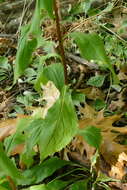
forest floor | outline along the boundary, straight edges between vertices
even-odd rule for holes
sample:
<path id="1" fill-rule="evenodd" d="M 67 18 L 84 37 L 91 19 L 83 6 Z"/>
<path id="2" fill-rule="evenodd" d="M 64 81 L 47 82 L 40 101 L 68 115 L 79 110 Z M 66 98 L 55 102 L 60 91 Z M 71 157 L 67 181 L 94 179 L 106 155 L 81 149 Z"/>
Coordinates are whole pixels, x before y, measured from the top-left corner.
<path id="1" fill-rule="evenodd" d="M 83 175 L 91 179 L 90 183 L 96 180 L 97 187 L 94 188 L 98 190 L 104 189 L 121 190 L 127 190 L 127 103 L 127 3 L 125 0 L 105 1 L 88 1 L 87 6 L 84 1 L 70 1 L 65 0 L 60 4 L 61 12 L 61 27 L 64 40 L 64 45 L 66 60 L 68 67 L 68 80 L 71 88 L 81 94 L 74 103 L 79 122 L 79 128 L 83 128 L 86 126 L 94 126 L 102 129 L 103 142 L 99 150 L 99 156 L 96 150 L 85 142 L 81 136 L 76 136 L 69 145 L 59 152 L 54 154 L 61 159 L 69 161 L 87 168 L 86 174 L 83 170 L 78 170 L 73 172 L 74 166 L 67 167 L 63 168 L 45 180 L 46 182 L 58 176 L 72 171 L 72 176 L 77 181 Z M 0 141 L 4 142 L 6 138 L 15 132 L 17 119 L 29 116 L 33 110 L 44 105 L 44 101 L 40 97 L 38 93 L 34 88 L 34 82 L 38 73 L 38 58 L 43 55 L 50 55 L 45 64 L 48 65 L 56 60 L 51 56 L 58 52 L 57 45 L 58 47 L 55 22 L 47 18 L 42 22 L 42 36 L 48 41 L 44 43 L 44 47 L 38 48 L 33 54 L 32 61 L 30 65 L 25 71 L 24 75 L 20 77 L 15 85 L 13 85 L 13 80 L 16 55 L 21 26 L 29 22 L 34 11 L 35 3 L 34 1 L 29 2 L 22 0 L 5 1 L 3 0 L 0 5 Z M 75 43 L 70 39 L 69 34 L 76 31 L 87 33 L 96 32 L 103 40 L 107 56 L 111 61 L 115 72 L 120 82 L 117 84 L 113 84 L 111 73 L 101 64 L 97 64 L 96 61 L 87 61 L 81 57 L 80 53 Z M 19 159 L 19 156 L 23 150 L 23 146 L 19 145 L 10 155 L 15 159 Z M 72 190 L 82 190 L 82 187 L 71 187 Z M 20 169 L 24 169 L 23 164 L 19 164 Z M 67 175 L 64 180 L 68 179 L 71 180 Z M 91 161 L 93 155 L 95 160 Z M 34 159 L 38 160 L 38 156 Z"/>

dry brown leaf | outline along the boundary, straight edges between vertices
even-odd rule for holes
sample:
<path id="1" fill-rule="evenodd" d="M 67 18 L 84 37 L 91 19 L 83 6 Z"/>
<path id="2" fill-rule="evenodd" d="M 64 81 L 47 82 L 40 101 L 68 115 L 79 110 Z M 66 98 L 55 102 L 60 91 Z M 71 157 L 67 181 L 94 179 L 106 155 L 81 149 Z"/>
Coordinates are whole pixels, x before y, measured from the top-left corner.
<path id="1" fill-rule="evenodd" d="M 16 129 L 17 121 L 19 119 L 15 118 L 17 119 L 8 119 L 4 121 L 1 121 L 0 124 L 0 141 L 4 140 L 5 138 L 14 133 L 15 133 Z"/>
<path id="2" fill-rule="evenodd" d="M 0 122 L 0 141 L 4 140 L 5 138 L 15 133 L 16 129 L 16 125 L 17 125 L 19 119 L 27 117 L 31 117 L 27 115 L 18 115 L 18 117 L 14 119 L 10 119 L 2 120 Z"/>
<path id="3" fill-rule="evenodd" d="M 49 82 L 45 85 L 41 85 L 41 86 L 43 90 L 43 100 L 47 101 L 46 102 L 46 104 L 43 110 L 43 116 L 41 117 L 45 118 L 46 115 L 49 108 L 51 108 L 58 98 L 59 98 L 60 94 L 59 90 L 58 90 L 52 81 L 47 81 Z"/>
<path id="4" fill-rule="evenodd" d="M 84 93 L 88 98 L 93 100 L 100 99 L 104 100 L 105 96 L 105 95 L 102 91 L 95 87 L 87 87 L 89 88 L 81 89 L 80 88 L 80 92 Z"/>
<path id="5" fill-rule="evenodd" d="M 23 152 L 25 145 L 24 144 L 20 144 L 18 145 L 11 151 L 10 155 L 13 156 L 17 154 L 21 154 Z"/>
<path id="6" fill-rule="evenodd" d="M 111 171 L 109 173 L 110 176 L 117 179 L 121 179 L 125 176 L 127 172 L 126 173 L 127 159 L 127 153 L 126 155 L 123 151 L 120 155 L 119 153 L 118 160 L 115 165 L 112 165 L 111 167 Z"/>
<path id="7" fill-rule="evenodd" d="M 120 71 L 118 75 L 119 80 L 127 80 L 127 76 L 124 72 Z"/>
<path id="8" fill-rule="evenodd" d="M 115 169 L 120 172 L 119 173 L 117 177 L 118 177 L 121 179 L 122 179 L 126 172 L 125 168 L 121 168 L 123 167 L 123 162 L 125 165 L 125 158 L 127 158 L 127 145 L 123 145 L 119 144 L 118 138 L 120 134 L 124 135 L 127 134 L 127 126 L 122 127 L 118 127 L 114 126 L 116 121 L 118 121 L 120 120 L 122 115 L 115 115 L 107 117 L 104 117 L 103 115 L 103 111 L 102 111 L 98 113 L 89 106 L 87 104 L 86 107 L 82 109 L 82 112 L 84 112 L 84 117 L 83 119 L 79 121 L 79 127 L 82 129 L 88 126 L 94 126 L 101 129 L 103 140 L 102 144 L 100 148 L 100 153 L 107 164 L 109 164 L 111 168 L 111 172 L 110 170 L 109 173 L 111 177 L 115 177 L 116 174 L 114 174 Z M 86 151 L 86 155 L 89 155 L 88 158 L 92 156 L 94 153 L 85 143 L 84 145 L 84 141 L 81 137 L 77 137 L 77 142 L 75 141 L 73 145 L 75 149 L 76 150 L 80 152 L 80 156 L 81 155 Z M 123 155 L 124 159 L 122 162 L 122 155 Z M 103 167 L 98 167 L 101 168 L 105 168 Z"/>
<path id="9" fill-rule="evenodd" d="M 127 190 L 127 183 L 115 182 L 109 182 L 109 184 L 112 189 L 113 190 Z M 115 187 L 116 187 L 116 188 L 115 189 Z"/>
<path id="10" fill-rule="evenodd" d="M 84 108 L 82 107 L 79 108 L 80 113 L 81 113 L 85 116 L 83 117 L 81 118 L 83 119 L 88 119 L 86 118 L 91 119 L 92 119 L 97 117 L 97 113 L 92 107 L 87 104 L 86 104 Z"/>

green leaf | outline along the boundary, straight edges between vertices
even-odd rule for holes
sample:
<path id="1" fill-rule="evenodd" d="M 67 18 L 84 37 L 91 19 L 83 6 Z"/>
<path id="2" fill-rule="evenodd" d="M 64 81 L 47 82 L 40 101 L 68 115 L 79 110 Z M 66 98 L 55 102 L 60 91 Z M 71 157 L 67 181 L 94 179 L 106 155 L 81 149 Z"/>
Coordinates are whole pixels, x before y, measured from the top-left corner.
<path id="1" fill-rule="evenodd" d="M 45 9 L 48 13 L 51 18 L 54 18 L 53 13 L 53 0 L 41 0 L 41 7 Z"/>
<path id="2" fill-rule="evenodd" d="M 92 77 L 87 81 L 87 85 L 89 85 L 97 87 L 101 87 L 103 85 L 105 78 L 105 76 L 103 75 L 98 75 L 93 77 Z"/>
<path id="3" fill-rule="evenodd" d="M 86 34 L 81 32 L 76 32 L 72 33 L 72 36 L 76 42 L 80 50 L 82 57 L 88 60 L 88 61 L 95 60 L 101 61 L 105 64 L 109 64 L 109 60 L 107 56 L 105 51 L 103 42 L 100 37 L 96 34 L 94 33 L 90 34 Z"/>
<path id="4" fill-rule="evenodd" d="M 75 32 L 71 34 L 71 35 L 77 44 L 80 50 L 81 56 L 89 61 L 93 60 L 98 61 L 105 65 L 111 72 L 112 74 L 114 83 L 119 83 L 119 80 L 117 76 L 114 71 L 113 67 L 108 57 L 107 56 L 105 51 L 103 42 L 101 38 L 95 33 L 87 34 L 80 32 Z"/>
<path id="5" fill-rule="evenodd" d="M 71 185 L 71 186 L 70 190 L 88 190 L 87 186 L 88 180 L 82 180 L 78 181 Z"/>
<path id="6" fill-rule="evenodd" d="M 65 187 L 71 182 L 69 181 L 56 180 L 58 179 L 54 180 L 48 183 L 47 186 L 49 190 L 51 189 L 52 190 L 63 190 L 63 187 L 65 190 Z"/>
<path id="7" fill-rule="evenodd" d="M 96 111 L 100 111 L 102 109 L 106 106 L 106 104 L 103 100 L 99 99 L 96 99 L 93 105 L 93 107 L 94 107 Z"/>
<path id="8" fill-rule="evenodd" d="M 115 89 L 118 93 L 119 92 L 123 89 L 122 88 L 120 85 L 111 85 L 111 88 Z"/>
<path id="9" fill-rule="evenodd" d="M 45 179 L 46 178 L 52 175 L 54 172 L 63 167 L 70 164 L 70 162 L 62 160 L 58 159 L 60 158 L 54 157 L 53 158 L 49 158 L 49 159 L 36 166 L 35 166 L 32 168 L 28 170 L 24 171 L 23 175 L 24 175 L 27 180 L 23 182 L 24 185 L 28 185 L 32 184 L 39 183 Z M 49 185 L 50 187 L 53 182 L 50 184 L 49 182 Z"/>
<path id="10" fill-rule="evenodd" d="M 0 185 L 0 190 L 10 190 L 6 188 Z"/>
<path id="11" fill-rule="evenodd" d="M 0 168 L 4 173 L 6 176 L 10 176 L 11 177 L 15 180 L 18 181 L 20 179 L 22 179 L 22 176 L 18 169 L 16 168 L 12 161 L 8 158 L 3 149 L 2 143 L 0 143 Z"/>
<path id="12" fill-rule="evenodd" d="M 111 189 L 107 184 L 100 182 L 99 186 L 103 187 L 105 190 L 111 190 Z"/>
<path id="13" fill-rule="evenodd" d="M 3 56 L 0 56 L 0 68 L 7 70 L 9 70 L 10 66 L 8 63 L 8 58 Z"/>
<path id="14" fill-rule="evenodd" d="M 46 186 L 45 184 L 40 184 L 42 185 L 35 185 L 28 188 L 22 189 L 25 190 L 49 190 Z"/>
<path id="15" fill-rule="evenodd" d="M 84 94 L 79 92 L 73 91 L 72 94 L 72 98 L 74 105 L 79 105 L 80 102 L 85 102 L 85 95 Z"/>
<path id="16" fill-rule="evenodd" d="M 67 87 L 65 86 L 62 91 L 60 97 L 52 107 L 50 108 L 46 117 L 42 123 L 41 130 L 40 139 L 39 143 L 41 160 L 54 153 L 61 150 L 63 148 L 69 143 L 76 133 L 77 131 L 77 118 L 72 101 L 70 92 L 67 92 Z"/>
<path id="17" fill-rule="evenodd" d="M 0 190 L 12 190 L 12 187 L 11 189 L 10 184 L 7 178 L 5 177 L 1 178 L 3 179 L 0 178 Z"/>
<path id="18" fill-rule="evenodd" d="M 82 135 L 88 144 L 98 149 L 100 145 L 102 140 L 101 131 L 101 130 L 93 126 L 89 126 L 83 130 L 80 130 L 80 135 Z"/>
<path id="19" fill-rule="evenodd" d="M 41 4 L 41 0 L 36 0 L 36 5 L 34 14 L 32 19 L 30 28 L 29 33 L 30 33 L 35 36 L 38 37 L 40 36 L 41 37 L 40 20 L 41 22 L 41 11 L 42 7 Z"/>
<path id="20" fill-rule="evenodd" d="M 96 180 L 96 182 L 112 182 L 110 181 L 114 182 L 112 181 L 116 182 L 120 182 L 120 180 L 111 178 L 107 176 L 101 172 L 99 172 L 99 174 Z"/>
<path id="21" fill-rule="evenodd" d="M 37 46 L 37 39 L 35 38 L 30 38 L 27 32 L 27 30 L 25 34 L 23 37 L 22 36 L 19 42 L 18 49 L 16 56 L 16 59 L 14 73 L 14 84 L 18 78 L 23 74 L 25 70 L 28 66 L 29 65 L 32 58 L 32 54 L 35 49 Z M 28 30 L 28 28 L 25 29 Z"/>
<path id="22" fill-rule="evenodd" d="M 64 188 L 69 184 L 68 180 L 66 183 L 66 181 L 58 180 L 54 180 L 52 181 L 46 185 L 46 184 L 39 185 L 33 186 L 32 186 L 29 188 L 23 190 L 63 190 L 63 188 Z"/>
<path id="23" fill-rule="evenodd" d="M 45 84 L 46 83 L 50 80 L 51 81 L 55 84 L 56 88 L 60 90 L 61 91 L 64 85 L 64 73 L 62 64 L 58 63 L 59 64 L 52 64 L 48 66 L 41 70 L 40 71 L 38 74 L 37 79 L 35 83 L 35 88 L 37 91 L 41 91 L 41 84 Z"/>
<path id="24" fill-rule="evenodd" d="M 19 120 L 17 126 L 16 133 L 13 135 L 5 139 L 4 144 L 7 155 L 10 155 L 11 151 L 18 145 L 24 143 L 25 143 L 25 141 L 27 138 L 28 134 L 25 133 L 24 135 L 23 133 L 26 129 L 30 123 L 32 119 L 28 118 L 23 118 Z"/>
<path id="25" fill-rule="evenodd" d="M 14 84 L 15 84 L 17 79 L 23 74 L 25 70 L 28 66 L 30 63 L 32 56 L 33 51 L 35 50 L 38 44 L 40 44 L 41 38 L 41 31 L 40 27 L 41 17 L 41 10 L 42 6 L 41 4 L 41 0 L 36 0 L 36 6 L 34 14 L 32 20 L 31 24 L 29 24 L 23 27 L 21 31 L 21 35 L 18 46 L 18 50 L 16 55 L 16 59 L 14 73 Z"/>
<path id="26" fill-rule="evenodd" d="M 91 158 L 91 168 L 90 172 L 92 173 L 93 172 L 93 168 L 97 162 L 98 156 L 99 158 L 99 153 L 97 149 L 95 153 Z"/>

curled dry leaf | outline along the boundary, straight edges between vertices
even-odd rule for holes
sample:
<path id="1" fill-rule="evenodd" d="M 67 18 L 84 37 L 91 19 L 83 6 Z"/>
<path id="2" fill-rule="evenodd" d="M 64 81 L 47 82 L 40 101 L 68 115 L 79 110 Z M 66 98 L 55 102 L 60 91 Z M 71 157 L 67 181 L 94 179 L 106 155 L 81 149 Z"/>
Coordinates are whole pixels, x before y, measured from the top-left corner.
<path id="1" fill-rule="evenodd" d="M 17 119 L 7 119 L 9 120 L 1 121 L 0 126 L 0 141 L 1 141 L 5 138 L 14 133 L 16 130 Z"/>
<path id="2" fill-rule="evenodd" d="M 109 106 L 109 109 L 112 111 L 118 110 L 127 111 L 127 101 L 126 103 L 127 95 L 127 89 L 125 88 L 123 88 L 120 93 L 114 93 L 113 97 L 111 98 L 116 100 L 111 100 L 111 102 Z"/>
<path id="3" fill-rule="evenodd" d="M 111 166 L 111 171 L 109 173 L 110 176 L 117 179 L 122 179 L 124 175 L 125 177 L 126 173 L 127 168 L 126 170 L 127 166 L 127 153 L 126 155 L 123 151 L 120 155 L 119 153 L 118 159 L 116 163 L 116 164 Z"/>
<path id="4" fill-rule="evenodd" d="M 74 137 L 76 138 L 72 141 L 71 146 L 70 145 L 72 151 L 69 152 L 70 157 L 74 160 L 78 162 L 80 162 L 80 164 L 87 165 L 91 164 L 90 163 L 91 158 L 94 154 L 96 150 L 95 149 L 95 148 L 91 146 L 84 141 L 82 136 L 76 136 L 78 137 Z"/>
<path id="5" fill-rule="evenodd" d="M 94 109 L 87 105 L 86 105 L 84 109 L 81 110 L 84 112 L 84 117 L 83 119 L 79 121 L 79 126 L 82 130 L 83 129 L 88 126 L 94 126 L 100 129 L 102 134 L 103 140 L 102 144 L 100 148 L 100 153 L 107 164 L 110 165 L 111 169 L 111 172 L 110 170 L 108 171 L 110 176 L 113 177 L 117 176 L 116 175 L 114 171 L 119 171 L 117 177 L 117 178 L 122 179 L 125 174 L 127 174 L 127 172 L 125 169 L 125 164 L 127 156 L 127 145 L 124 145 L 120 144 L 118 139 L 119 135 L 123 135 L 127 134 L 127 126 L 121 127 L 115 126 L 115 122 L 119 121 L 120 120 L 122 115 L 115 115 L 107 117 L 104 117 L 103 115 L 103 111 L 97 113 Z M 74 145 L 76 150 L 80 152 L 80 154 L 83 154 L 83 150 L 87 154 L 91 157 L 94 152 L 95 151 L 89 150 L 85 143 L 82 141 L 84 141 L 79 135 L 76 140 Z M 84 149 L 83 147 L 84 144 Z M 103 167 L 98 167 L 101 168 Z"/>
<path id="6" fill-rule="evenodd" d="M 43 110 L 43 117 L 44 119 L 47 113 L 48 109 L 50 109 L 59 97 L 60 96 L 60 92 L 59 91 L 56 87 L 52 81 L 47 81 L 49 82 L 45 85 L 41 85 L 41 86 L 43 90 L 43 100 L 47 101 L 46 102 L 46 105 Z"/>
<path id="7" fill-rule="evenodd" d="M 104 100 L 105 96 L 105 95 L 102 91 L 95 87 L 88 87 L 84 89 L 79 90 L 81 91 L 80 92 L 84 93 L 88 98 L 94 100 L 99 99 Z"/>

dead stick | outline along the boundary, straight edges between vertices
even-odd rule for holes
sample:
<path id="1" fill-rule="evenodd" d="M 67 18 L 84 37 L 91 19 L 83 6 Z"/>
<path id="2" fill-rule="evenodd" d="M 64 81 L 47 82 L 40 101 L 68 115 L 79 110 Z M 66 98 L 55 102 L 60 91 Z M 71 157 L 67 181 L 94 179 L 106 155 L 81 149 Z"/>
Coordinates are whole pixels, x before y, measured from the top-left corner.
<path id="1" fill-rule="evenodd" d="M 56 23 L 57 35 L 59 43 L 59 49 L 61 56 L 62 62 L 64 69 L 65 84 L 68 84 L 67 75 L 67 67 L 65 55 L 63 44 L 62 33 L 61 34 L 60 20 L 58 12 L 59 11 L 58 6 L 57 0 L 54 0 L 54 8 Z"/>

